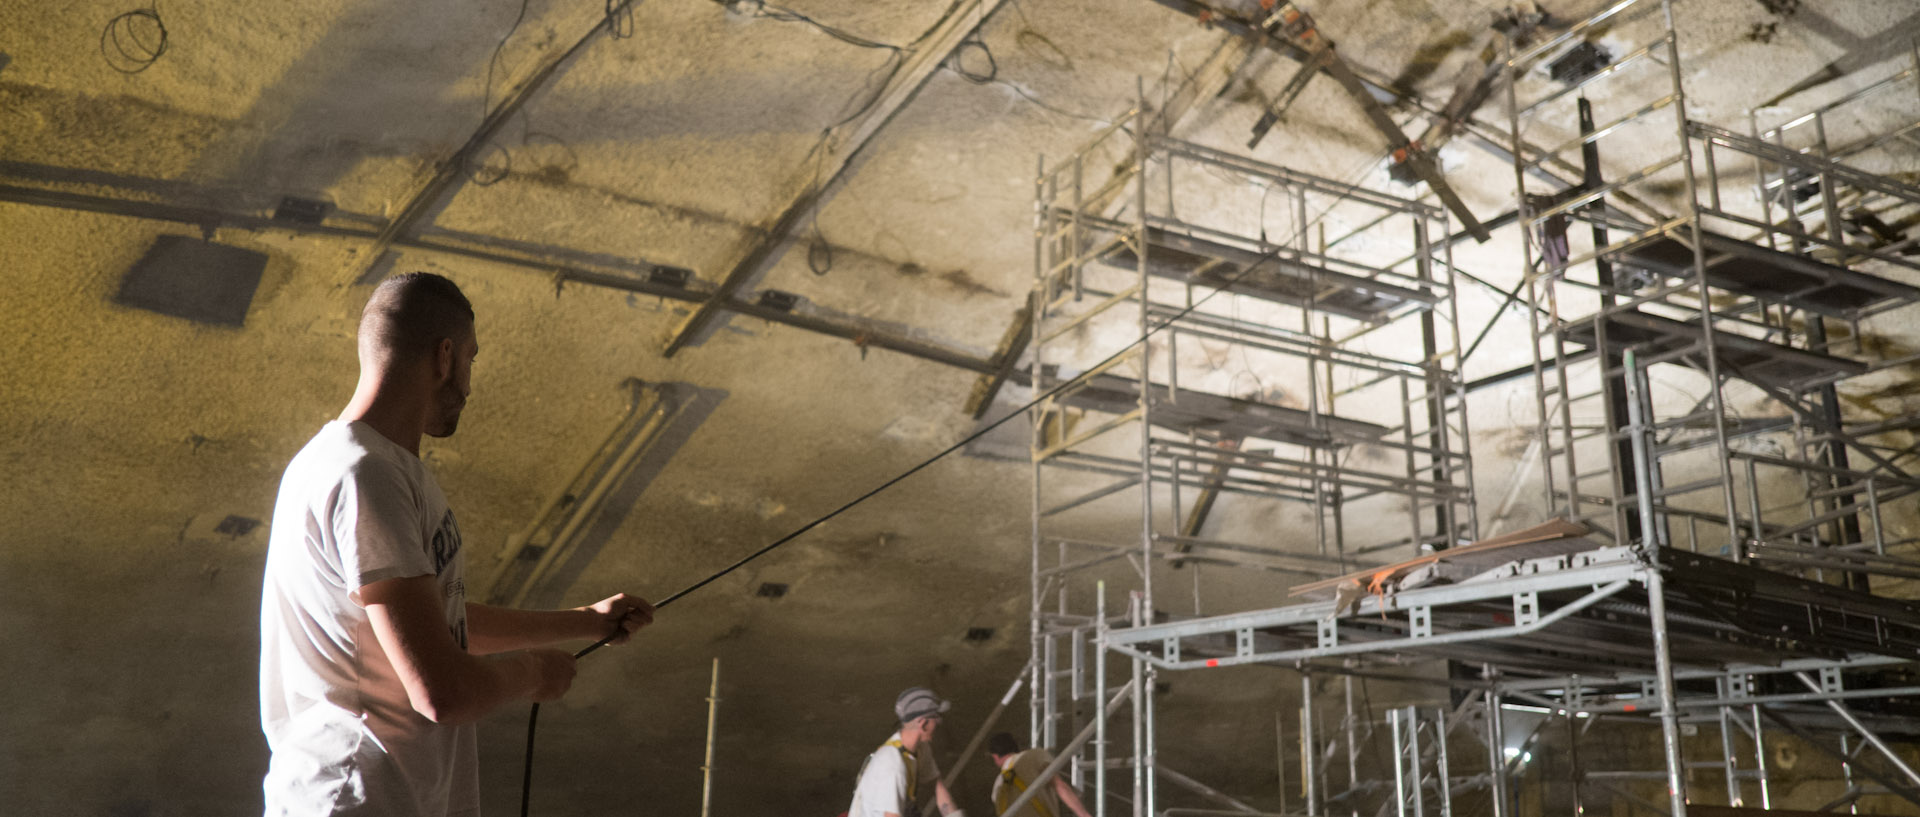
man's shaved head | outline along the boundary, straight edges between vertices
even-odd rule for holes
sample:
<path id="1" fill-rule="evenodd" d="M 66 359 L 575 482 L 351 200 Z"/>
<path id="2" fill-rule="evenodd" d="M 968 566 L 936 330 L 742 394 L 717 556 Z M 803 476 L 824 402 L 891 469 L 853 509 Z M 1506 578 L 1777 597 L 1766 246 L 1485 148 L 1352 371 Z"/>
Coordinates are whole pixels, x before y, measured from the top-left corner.
<path id="1" fill-rule="evenodd" d="M 412 272 L 391 277 L 382 282 L 367 302 L 358 331 L 359 354 L 363 364 L 382 368 L 432 355 L 442 338 L 453 340 L 457 345 L 473 331 L 474 314 L 471 304 L 453 281 L 439 275 L 423 272 Z"/>

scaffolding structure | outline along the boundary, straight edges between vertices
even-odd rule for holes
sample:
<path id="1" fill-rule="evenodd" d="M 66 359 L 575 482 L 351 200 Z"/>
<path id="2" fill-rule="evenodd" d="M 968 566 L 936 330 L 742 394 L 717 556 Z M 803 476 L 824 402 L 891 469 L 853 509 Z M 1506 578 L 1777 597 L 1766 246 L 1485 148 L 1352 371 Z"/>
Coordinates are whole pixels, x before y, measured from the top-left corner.
<path id="1" fill-rule="evenodd" d="M 1889 226 L 1920 212 L 1920 189 L 1885 176 L 1886 148 L 1911 141 L 1920 121 L 1886 112 L 1913 109 L 1920 62 L 1783 123 L 1764 128 L 1756 111 L 1746 135 L 1689 118 L 1671 0 L 1623 0 L 1545 43 L 1508 51 L 1508 105 L 1513 136 L 1559 144 L 1546 155 L 1514 159 L 1525 251 L 1546 501 L 1556 514 L 1582 524 L 1631 565 L 1628 606 L 1608 620 L 1645 622 L 1652 639 L 1628 639 L 1614 655 L 1495 685 L 1501 697 L 1568 720 L 1571 745 L 1602 719 L 1658 707 L 1665 769 L 1592 771 L 1572 762 L 1572 805 L 1580 810 L 1591 786 L 1672 815 L 1716 797 L 1686 790 L 1689 770 L 1718 769 L 1726 805 L 1772 807 L 1765 748 L 1767 728 L 1799 736 L 1819 748 L 1837 730 L 1848 787 L 1834 807 L 1862 796 L 1855 774 L 1871 775 L 1882 791 L 1920 805 L 1920 776 L 1878 737 L 1881 730 L 1914 728 L 1887 703 L 1916 691 L 1904 665 L 1920 655 L 1908 601 L 1873 595 L 1876 580 L 1913 578 L 1920 569 L 1885 529 L 1889 509 L 1920 495 L 1920 479 L 1900 464 L 1912 418 L 1861 420 L 1844 410 L 1838 385 L 1914 363 L 1920 356 L 1876 352 L 1870 343 L 1876 318 L 1920 302 L 1914 244 Z M 1717 757 L 1705 763 L 1684 758 L 1682 729 L 1705 724 L 1719 735 Z M 1553 158 L 1583 167 L 1582 183 L 1542 190 L 1533 168 Z M 1666 782 L 1668 804 L 1635 800 L 1618 782 L 1651 778 Z M 1646 44 L 1616 57 L 1597 42 L 1601 30 Z M 1673 213 L 1627 212 L 1608 199 L 1670 203 Z M 1602 170 L 1602 156 L 1618 152 L 1635 170 L 1613 179 Z M 1881 773 L 1860 762 L 1858 751 L 1871 745 L 1881 757 Z M 1901 93 L 1908 105 L 1878 105 Z"/>
<path id="2" fill-rule="evenodd" d="M 1903 466 L 1912 418 L 1859 419 L 1840 402 L 1838 388 L 1920 360 L 1920 354 L 1887 354 L 1869 340 L 1882 316 L 1920 302 L 1914 241 L 1884 229 L 1920 212 L 1920 190 L 1857 164 L 1920 128 L 1902 121 L 1881 132 L 1835 136 L 1836 111 L 1920 80 L 1912 68 L 1793 121 L 1740 133 L 1688 118 L 1671 0 L 1622 0 L 1540 44 L 1509 44 L 1506 83 L 1513 145 L 1558 145 L 1516 156 L 1545 500 L 1557 520 L 1538 536 L 1457 547 L 1474 540 L 1471 504 L 1449 516 L 1447 498 L 1472 496 L 1447 463 L 1466 461 L 1456 379 L 1430 330 L 1405 393 L 1403 426 L 1316 401 L 1345 393 L 1317 365 L 1354 352 L 1340 343 L 1407 319 L 1444 321 L 1452 314 L 1451 263 L 1415 230 L 1412 286 L 1388 268 L 1336 269 L 1303 229 L 1275 243 L 1243 239 L 1237 255 L 1216 250 L 1234 237 L 1174 218 L 1176 158 L 1246 172 L 1254 163 L 1172 143 L 1124 120 L 1102 135 L 1132 150 L 1128 189 L 1081 194 L 1086 168 L 1113 159 L 1088 148 L 1039 176 L 1035 385 L 1069 384 L 1034 423 L 1033 740 L 1052 747 L 1075 726 L 1069 765 L 1105 811 L 1109 768 L 1130 769 L 1135 814 L 1159 814 L 1153 691 L 1158 673 L 1247 665 L 1285 666 L 1302 671 L 1302 786 L 1306 815 L 1360 813 L 1356 791 L 1385 792 L 1376 814 L 1450 815 L 1464 792 L 1485 791 L 1494 817 L 1518 814 L 1514 789 L 1547 725 L 1565 724 L 1574 814 L 1604 795 L 1661 814 L 1685 815 L 1690 803 L 1772 807 L 1767 741 L 1790 734 L 1842 760 L 1848 786 L 1830 808 L 1882 793 L 1920 803 L 1920 775 L 1881 737 L 1892 729 L 1920 735 L 1920 723 L 1898 701 L 1920 692 L 1920 604 L 1887 595 L 1888 581 L 1920 577 L 1908 541 L 1889 535 L 1888 515 L 1912 512 L 1920 480 Z M 1298 349 L 1314 386 L 1291 426 L 1269 413 L 1259 443 L 1290 454 L 1256 462 L 1225 420 L 1187 401 L 1177 339 L 1181 326 L 1245 328 L 1262 347 Z M 1449 676 L 1450 706 L 1405 706 L 1388 712 L 1390 783 L 1361 779 L 1351 692 L 1337 738 L 1320 733 L 1313 676 L 1388 677 L 1410 665 L 1444 661 L 1478 670 Z M 1304 603 L 1211 615 L 1168 616 L 1154 602 L 1155 570 L 1204 559 L 1335 579 L 1295 587 Z M 1181 491 L 1211 496 L 1229 490 L 1312 505 L 1317 554 L 1174 535 L 1191 516 Z M 1339 452 L 1398 436 L 1409 465 L 1392 482 L 1421 517 L 1377 551 L 1343 541 L 1355 495 L 1383 495 Z M 1268 271 L 1264 298 L 1302 309 L 1298 333 L 1203 315 L 1194 287 L 1232 291 Z M 1136 338 L 1166 327 L 1165 344 L 1141 344 L 1081 369 L 1044 349 L 1125 306 Z M 1582 761 L 1582 737 L 1617 726 L 1658 728 L 1660 768 L 1606 768 Z M 1140 525 L 1127 542 L 1054 534 L 1056 516 L 1118 494 L 1138 502 Z M 1072 578 L 1124 560 L 1133 570 L 1125 609 L 1109 614 L 1106 591 L 1069 590 Z M 1131 704 L 1132 756 L 1111 757 L 1108 721 Z M 1721 773 L 1725 794 L 1689 790 L 1688 777 L 1703 768 Z M 1056 470 L 1104 475 L 1111 483 L 1067 479 L 1069 494 L 1048 493 Z M 1585 169 L 1573 186 L 1536 172 L 1548 162 Z M 1309 177 L 1259 165 L 1275 183 L 1317 191 Z M 1471 759 L 1447 748 L 1462 726 L 1482 745 Z M 1110 696 L 1109 658 L 1126 663 L 1131 678 Z M 1616 56 L 1600 44 L 1600 34 L 1646 43 Z M 1297 285 L 1299 279 L 1356 285 L 1357 294 Z M 1093 277 L 1103 264 L 1133 273 L 1114 285 Z M 1328 312 L 1361 325 L 1343 335 L 1326 323 Z M 1345 792 L 1328 787 L 1345 747 Z M 1538 715 L 1531 731 L 1509 730 L 1522 710 Z M 1423 302 L 1358 280 L 1439 296 Z M 1641 796 L 1634 781 L 1657 782 L 1665 798 Z M 1125 192 L 1131 218 L 1104 213 Z M 1348 188 L 1349 199 L 1378 204 L 1389 198 Z M 1445 217 L 1404 202 L 1416 222 Z M 1088 450 L 1125 428 L 1125 445 Z M 1711 760 L 1687 758 L 1717 735 Z M 1164 160 L 1166 196 L 1148 170 Z"/>
<path id="3" fill-rule="evenodd" d="M 1920 261 L 1895 247 L 1849 235 L 1851 214 L 1920 211 L 1920 189 L 1839 162 L 1904 137 L 1915 123 L 1825 152 L 1788 146 L 1801 127 L 1817 131 L 1824 151 L 1826 115 L 1819 111 L 1771 131 L 1741 134 L 1688 118 L 1677 43 L 1668 2 L 1619 2 L 1554 39 L 1514 54 L 1507 67 L 1510 121 L 1515 137 L 1557 146 L 1548 154 L 1515 160 L 1532 322 L 1537 408 L 1545 454 L 1542 480 L 1549 507 L 1623 545 L 1643 539 L 1635 503 L 1641 476 L 1650 482 L 1658 542 L 1744 561 L 1757 558 L 1814 567 L 1826 557 L 1857 561 L 1885 556 L 1881 506 L 1920 490 L 1917 482 L 1871 437 L 1905 429 L 1847 427 L 1836 384 L 1912 362 L 1913 358 L 1871 360 L 1864 322 L 1920 301 L 1920 289 L 1896 278 L 1920 271 Z M 1604 53 L 1584 66 L 1570 58 L 1600 49 L 1586 37 L 1603 28 L 1647 35 L 1646 45 L 1616 58 Z M 1532 169 L 1556 157 L 1584 168 L 1582 183 L 1543 190 Z M 1653 434 L 1648 468 L 1635 463 L 1626 430 L 1635 411 L 1645 414 Z M 1628 213 L 1608 202 L 1624 193 L 1638 200 L 1672 202 L 1674 213 Z M 1765 485 L 1798 481 L 1810 489 L 1782 507 L 1763 495 Z M 1615 153 L 1639 169 L 1608 179 L 1601 159 Z M 1623 349 L 1639 351 L 1641 371 L 1624 372 Z M 1648 371 L 1689 373 L 1655 379 Z M 1760 403 L 1759 415 L 1734 403 Z"/>
<path id="4" fill-rule="evenodd" d="M 1159 132 L 1144 100 L 1078 151 L 1038 170 L 1031 382 L 1036 391 L 1060 390 L 1034 410 L 1033 441 L 1031 741 L 1036 746 L 1079 749 L 1067 771 L 1075 784 L 1126 798 L 1140 814 L 1156 813 L 1158 781 L 1166 780 L 1244 812 L 1243 805 L 1156 761 L 1155 663 L 1127 656 L 1132 752 L 1112 752 L 1103 713 L 1119 702 L 1106 665 L 1117 635 L 1173 620 L 1167 581 L 1191 582 L 1198 616 L 1204 567 L 1281 576 L 1270 589 L 1454 547 L 1476 535 L 1467 426 L 1447 213 L 1439 208 L 1169 138 Z M 1138 523 L 1103 525 L 1097 510 L 1117 508 Z M 1288 513 L 1288 530 L 1222 521 L 1274 519 Z M 1130 771 L 1130 788 L 1108 786 L 1112 767 Z M 1256 370 L 1304 391 L 1268 388 Z M 1105 816 L 1107 796 L 1094 796 L 1096 813 Z"/>

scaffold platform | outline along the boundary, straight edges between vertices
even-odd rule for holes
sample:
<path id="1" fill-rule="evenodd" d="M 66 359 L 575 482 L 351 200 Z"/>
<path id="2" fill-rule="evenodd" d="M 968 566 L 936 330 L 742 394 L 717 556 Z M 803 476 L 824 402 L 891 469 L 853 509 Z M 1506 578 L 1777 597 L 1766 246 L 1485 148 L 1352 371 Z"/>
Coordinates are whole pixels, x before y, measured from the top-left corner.
<path id="1" fill-rule="evenodd" d="M 1920 300 L 1919 288 L 1878 276 L 1818 261 L 1805 255 L 1795 255 L 1704 230 L 1700 233 L 1707 283 L 1713 287 L 1777 303 L 1788 304 L 1830 317 L 1848 319 L 1886 307 Z M 1696 252 L 1684 239 L 1692 235 L 1685 229 L 1658 234 L 1610 253 L 1622 264 L 1674 277 L 1692 276 Z"/>
<path id="2" fill-rule="evenodd" d="M 1443 300 L 1445 293 L 1422 289 L 1411 279 L 1398 283 L 1381 279 L 1379 271 L 1357 266 L 1351 271 L 1340 271 L 1338 260 L 1299 249 L 1246 245 L 1246 240 L 1227 236 L 1209 237 L 1159 226 L 1147 226 L 1148 274 L 1161 279 L 1181 282 L 1209 292 L 1216 290 L 1321 311 L 1371 323 L 1382 323 L 1411 310 L 1427 309 Z M 1139 258 L 1130 243 L 1117 238 L 1129 225 L 1082 217 L 1088 249 L 1100 249 L 1097 258 L 1104 265 L 1122 269 L 1135 269 Z"/>
<path id="3" fill-rule="evenodd" d="M 1715 671 L 1730 665 L 1768 665 L 1791 659 L 1839 661 L 1865 656 L 1920 661 L 1920 604 L 1887 598 L 1688 551 L 1664 548 L 1651 560 L 1630 547 L 1604 547 L 1577 553 L 1518 560 L 1461 581 L 1401 589 L 1386 587 L 1262 611 L 1158 623 L 1108 632 L 1108 644 L 1169 671 L 1256 663 L 1283 664 L 1349 656 L 1392 663 L 1436 658 L 1491 664 L 1511 673 L 1600 675 L 1654 671 L 1648 592 L 1649 575 L 1657 572 L 1666 592 L 1667 631 L 1675 667 Z"/>
<path id="4" fill-rule="evenodd" d="M 1377 424 L 1244 399 L 1154 383 L 1152 387 L 1152 424 L 1170 430 L 1212 434 L 1222 438 L 1244 439 L 1253 438 L 1320 448 L 1375 441 L 1390 433 L 1388 428 Z M 1063 391 L 1060 402 L 1069 407 L 1121 416 L 1139 407 L 1140 385 L 1138 379 L 1101 372 Z"/>
<path id="5" fill-rule="evenodd" d="M 1809 389 L 1866 373 L 1868 365 L 1860 361 L 1808 351 L 1728 332 L 1715 332 L 1712 342 L 1720 369 L 1748 382 L 1794 392 Z M 1706 365 L 1700 350 L 1704 348 L 1704 331 L 1698 322 L 1676 320 L 1630 309 L 1606 316 L 1606 344 L 1612 351 L 1633 347 L 1648 359 L 1672 355 L 1705 371 Z M 1593 321 L 1580 321 L 1565 329 L 1568 341 L 1591 348 L 1598 345 Z"/>

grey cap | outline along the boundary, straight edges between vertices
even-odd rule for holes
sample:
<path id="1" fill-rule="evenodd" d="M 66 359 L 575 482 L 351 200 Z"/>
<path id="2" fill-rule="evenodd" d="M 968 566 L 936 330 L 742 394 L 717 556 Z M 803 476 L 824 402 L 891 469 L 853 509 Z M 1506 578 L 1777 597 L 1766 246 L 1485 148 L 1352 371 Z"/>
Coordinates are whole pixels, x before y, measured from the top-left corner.
<path id="1" fill-rule="evenodd" d="M 904 691 L 897 697 L 894 709 L 900 723 L 905 724 L 922 717 L 944 713 L 950 708 L 950 702 L 941 699 L 928 689 L 921 687 L 913 687 Z"/>

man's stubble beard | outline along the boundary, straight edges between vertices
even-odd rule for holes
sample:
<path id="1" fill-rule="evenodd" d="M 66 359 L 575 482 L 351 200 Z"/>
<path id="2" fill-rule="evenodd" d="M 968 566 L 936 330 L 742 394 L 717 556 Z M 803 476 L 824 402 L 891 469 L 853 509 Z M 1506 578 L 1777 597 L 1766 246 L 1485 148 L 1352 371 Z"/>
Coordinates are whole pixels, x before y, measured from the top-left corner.
<path id="1" fill-rule="evenodd" d="M 436 426 L 427 430 L 428 436 L 439 438 L 451 437 L 455 432 L 465 403 L 465 398 L 459 396 L 451 380 L 442 385 L 439 403 L 440 410 Z"/>

